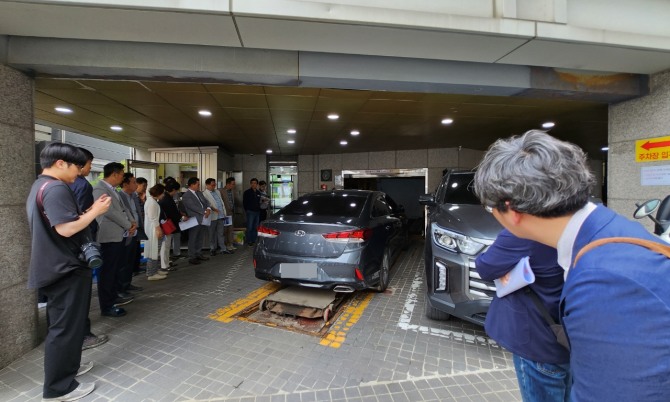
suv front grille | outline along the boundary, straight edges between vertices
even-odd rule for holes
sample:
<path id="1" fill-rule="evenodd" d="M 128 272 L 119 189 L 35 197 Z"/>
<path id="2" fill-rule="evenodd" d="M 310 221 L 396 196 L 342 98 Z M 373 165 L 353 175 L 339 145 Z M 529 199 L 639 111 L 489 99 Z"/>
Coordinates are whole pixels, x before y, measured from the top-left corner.
<path id="1" fill-rule="evenodd" d="M 494 283 L 490 281 L 486 281 L 482 279 L 476 271 L 475 262 L 475 258 L 468 258 L 468 268 L 469 272 L 468 283 L 468 289 L 470 294 L 483 298 L 492 299 L 495 294 L 496 290 Z"/>

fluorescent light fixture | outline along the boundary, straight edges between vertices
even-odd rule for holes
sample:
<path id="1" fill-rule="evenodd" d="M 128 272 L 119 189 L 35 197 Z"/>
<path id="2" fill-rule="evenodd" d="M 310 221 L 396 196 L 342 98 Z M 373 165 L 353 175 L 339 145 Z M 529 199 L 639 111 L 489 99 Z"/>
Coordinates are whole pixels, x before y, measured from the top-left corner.
<path id="1" fill-rule="evenodd" d="M 268 154 L 270 154 L 274 151 L 271 149 L 267 149 L 266 152 Z"/>
<path id="2" fill-rule="evenodd" d="M 343 146 L 348 144 L 349 143 L 345 140 L 341 140 L 340 143 L 340 145 L 344 145 Z"/>
<path id="3" fill-rule="evenodd" d="M 542 124 L 542 127 L 546 129 L 547 129 L 551 128 L 555 126 L 555 123 L 553 122 L 546 122 Z"/>
<path id="4" fill-rule="evenodd" d="M 357 130 L 353 130 L 349 133 L 353 136 L 357 136 L 361 133 Z"/>
<path id="5" fill-rule="evenodd" d="M 446 119 L 441 120 L 441 124 L 446 125 L 452 124 L 453 123 L 453 119 L 449 118 L 444 118 Z"/>
<path id="6" fill-rule="evenodd" d="M 287 132 L 289 134 L 295 134 L 297 131 L 294 129 L 288 129 Z"/>
<path id="7" fill-rule="evenodd" d="M 123 130 L 123 128 L 122 127 L 117 125 L 112 125 L 114 126 L 110 126 L 110 128 L 111 130 L 119 132 Z"/>
<path id="8" fill-rule="evenodd" d="M 208 110 L 200 110 L 199 109 L 198 114 L 204 117 L 208 117 L 212 116 L 212 112 Z"/>
<path id="9" fill-rule="evenodd" d="M 287 140 L 287 143 L 290 144 L 294 144 L 295 142 L 295 140 Z"/>
<path id="10" fill-rule="evenodd" d="M 330 114 L 326 117 L 331 120 L 335 120 L 339 119 L 339 115 L 337 114 Z"/>
<path id="11" fill-rule="evenodd" d="M 605 146 L 606 147 L 602 147 L 601 150 L 602 151 L 608 151 L 609 149 L 609 147 Z"/>
<path id="12" fill-rule="evenodd" d="M 60 107 L 55 107 L 55 111 L 62 113 L 69 114 L 73 112 L 73 110 L 69 108 L 65 107 L 62 107 L 58 106 Z"/>

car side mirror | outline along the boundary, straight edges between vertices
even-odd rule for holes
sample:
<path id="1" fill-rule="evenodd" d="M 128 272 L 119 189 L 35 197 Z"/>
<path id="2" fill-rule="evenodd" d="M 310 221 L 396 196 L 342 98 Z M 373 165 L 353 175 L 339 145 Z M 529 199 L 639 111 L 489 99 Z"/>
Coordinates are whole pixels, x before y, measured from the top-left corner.
<path id="1" fill-rule="evenodd" d="M 661 201 L 658 199 L 653 199 L 641 204 L 636 204 L 638 208 L 635 211 L 633 215 L 635 219 L 640 219 L 646 216 L 650 216 L 658 207 Z"/>
<path id="2" fill-rule="evenodd" d="M 419 196 L 419 202 L 421 205 L 428 206 L 434 206 L 436 205 L 435 198 L 433 194 L 427 194 Z"/>

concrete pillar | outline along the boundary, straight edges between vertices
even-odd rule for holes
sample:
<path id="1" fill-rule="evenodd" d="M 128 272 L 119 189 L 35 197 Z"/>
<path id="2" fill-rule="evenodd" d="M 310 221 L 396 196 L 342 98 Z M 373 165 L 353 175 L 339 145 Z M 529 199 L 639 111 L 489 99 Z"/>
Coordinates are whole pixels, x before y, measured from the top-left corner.
<path id="1" fill-rule="evenodd" d="M 608 205 L 619 213 L 632 219 L 632 214 L 635 208 L 635 203 L 653 198 L 662 199 L 670 193 L 670 188 L 666 186 L 641 186 L 641 167 L 646 166 L 665 166 L 670 165 L 670 160 L 640 163 L 635 163 L 635 140 L 665 136 L 670 136 L 670 70 L 666 71 L 650 77 L 650 94 L 643 97 L 610 106 L 609 115 L 608 196 Z M 651 230 L 653 222 L 646 218 L 640 221 Z"/>
<path id="2" fill-rule="evenodd" d="M 26 197 L 35 178 L 34 161 L 33 82 L 29 77 L 11 68 L 0 64 L 0 183 L 3 183 L 3 190 L 0 194 L 0 221 L 2 225 L 0 232 L 0 245 L 3 249 L 0 253 L 0 322 L 2 326 L 0 333 L 0 368 L 4 367 L 37 345 L 37 313 L 35 292 L 27 289 L 28 266 L 30 258 L 30 236 L 25 207 Z"/>

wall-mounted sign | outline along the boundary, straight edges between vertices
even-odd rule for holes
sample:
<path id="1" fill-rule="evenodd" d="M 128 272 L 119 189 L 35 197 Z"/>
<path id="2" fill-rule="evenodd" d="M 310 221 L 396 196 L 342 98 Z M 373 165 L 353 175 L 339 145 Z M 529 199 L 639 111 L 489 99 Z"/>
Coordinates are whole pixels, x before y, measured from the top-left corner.
<path id="1" fill-rule="evenodd" d="M 660 137 L 637 140 L 635 147 L 635 158 L 636 162 L 653 162 L 657 161 L 670 160 L 670 136 L 663 137 Z"/>
<path id="2" fill-rule="evenodd" d="M 670 165 L 665 165 L 661 166 L 650 166 L 641 168 L 641 184 L 644 186 L 654 186 L 661 185 L 666 186 L 670 185 Z"/>

